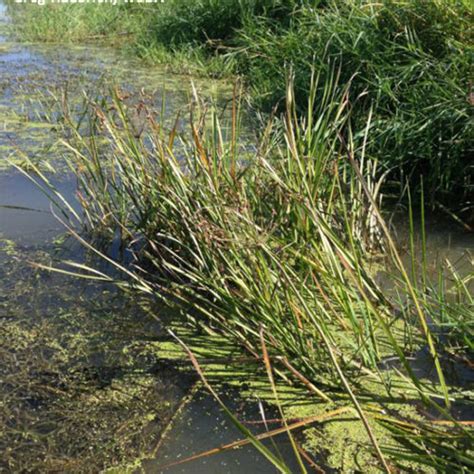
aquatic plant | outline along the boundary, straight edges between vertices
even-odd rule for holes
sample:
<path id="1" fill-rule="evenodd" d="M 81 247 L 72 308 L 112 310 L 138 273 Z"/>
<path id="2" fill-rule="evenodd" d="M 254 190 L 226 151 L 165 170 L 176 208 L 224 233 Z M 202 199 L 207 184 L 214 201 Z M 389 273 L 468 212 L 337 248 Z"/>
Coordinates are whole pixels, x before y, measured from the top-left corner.
<path id="1" fill-rule="evenodd" d="M 178 131 L 178 120 L 168 131 L 151 109 L 145 113 L 141 134 L 135 134 L 129 107 L 115 90 L 111 104 L 89 102 L 86 108 L 91 134 L 83 136 L 73 122 L 68 122 L 72 138 L 66 142 L 69 166 L 77 176 L 82 215 L 73 210 L 40 173 L 37 179 L 70 221 L 69 230 L 84 245 L 120 270 L 126 279 L 118 284 L 143 291 L 180 310 L 192 324 L 233 341 L 273 369 L 286 383 L 300 385 L 323 407 L 350 403 L 367 437 L 366 448 L 386 472 L 405 460 L 393 446 L 399 436 L 399 423 L 408 423 L 416 431 L 415 422 L 398 413 L 386 417 L 383 399 L 420 403 L 451 424 L 445 428 L 468 442 L 473 433 L 450 415 L 450 406 L 464 395 L 462 390 L 452 390 L 443 370 L 444 354 L 430 323 L 436 310 L 404 266 L 393 238 L 379 208 L 383 175 L 377 171 L 377 163 L 365 153 L 371 129 L 370 121 L 362 131 L 363 141 L 355 140 L 349 107 L 350 85 L 341 90 L 336 69 L 324 79 L 313 76 L 305 114 L 297 115 L 293 79 L 287 80 L 286 114 L 267 123 L 255 147 L 239 141 L 241 124 L 239 94 L 235 93 L 230 124 L 222 126 L 216 113 L 196 95 L 189 111 L 191 118 L 188 134 Z M 425 348 L 437 376 L 431 379 L 419 376 L 412 366 L 412 354 Z M 374 273 L 381 264 L 390 269 L 400 298 L 387 296 L 378 285 Z M 132 259 L 125 262 L 111 258 L 102 242 L 118 238 Z M 380 443 L 375 427 L 381 420 L 395 428 L 390 444 Z M 78 263 L 62 270 L 91 278 L 107 276 Z M 444 444 L 424 443 L 426 456 L 445 456 Z M 461 470 L 468 467 L 473 454 L 467 450 L 465 457 L 449 457 Z M 415 449 L 411 463 L 421 456 Z M 75 230 L 73 221 L 79 221 L 81 227 Z"/>

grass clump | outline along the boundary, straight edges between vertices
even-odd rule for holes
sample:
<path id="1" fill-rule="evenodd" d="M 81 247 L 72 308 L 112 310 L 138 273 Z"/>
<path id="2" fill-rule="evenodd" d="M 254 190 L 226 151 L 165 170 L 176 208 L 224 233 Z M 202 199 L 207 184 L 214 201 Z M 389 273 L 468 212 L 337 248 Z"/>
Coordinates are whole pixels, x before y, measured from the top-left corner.
<path id="1" fill-rule="evenodd" d="M 283 101 L 285 93 L 285 65 L 291 65 L 295 75 L 296 103 L 305 108 L 310 74 L 313 68 L 328 73 L 331 61 L 339 61 L 344 81 L 351 80 L 356 99 L 352 104 L 354 120 L 365 121 L 369 110 L 374 111 L 368 153 L 378 158 L 399 183 L 403 174 L 409 179 L 413 192 L 418 196 L 420 175 L 424 178 L 426 197 L 433 206 L 438 201 L 453 207 L 470 199 L 473 172 L 469 157 L 472 151 L 472 133 L 470 124 L 469 81 L 473 50 L 469 21 L 473 12 L 461 2 L 416 2 L 387 1 L 371 4 L 361 1 L 331 2 L 324 8 L 303 7 L 292 15 L 288 28 L 275 27 L 274 22 L 265 18 L 253 19 L 239 34 L 241 49 L 236 53 L 240 70 L 245 74 L 258 104 L 267 109 Z M 470 218 L 468 211 L 464 218 Z"/>
<path id="2" fill-rule="evenodd" d="M 239 103 L 234 99 L 231 123 L 224 128 L 196 97 L 189 134 L 179 134 L 176 127 L 166 132 L 153 112 L 146 114 L 145 132 L 139 136 L 133 133 L 127 106 L 116 93 L 112 105 L 90 103 L 88 113 L 92 135 L 84 136 L 70 123 L 74 138 L 66 145 L 75 158 L 69 162 L 78 179 L 83 218 L 78 217 L 89 234 L 113 239 L 119 235 L 133 262 L 131 266 L 111 259 L 103 249 L 71 229 L 81 242 L 120 269 L 131 280 L 125 285 L 138 288 L 179 309 L 194 324 L 238 344 L 259 360 L 270 361 L 285 382 L 304 386 L 309 396 L 329 407 L 334 403 L 352 406 L 358 422 L 368 437 L 366 462 L 388 471 L 399 461 L 398 455 L 381 443 L 373 427 L 381 418 L 391 425 L 383 400 L 403 399 L 417 403 L 447 420 L 449 431 L 469 442 L 473 432 L 452 418 L 449 408 L 464 396 L 462 388 L 454 390 L 444 371 L 445 353 L 430 325 L 433 308 L 404 268 L 393 239 L 379 211 L 381 180 L 377 162 L 365 154 L 371 127 L 366 124 L 361 147 L 355 137 L 348 108 L 349 89 L 340 92 L 336 73 L 329 79 L 313 79 L 305 115 L 297 116 L 293 83 L 289 81 L 286 94 L 286 113 L 279 119 L 268 123 L 254 150 L 239 143 Z M 400 298 L 389 298 L 378 285 L 372 269 L 377 248 L 387 254 L 384 265 L 392 269 Z M 466 469 L 466 459 L 453 456 L 457 445 L 439 447 L 435 442 L 427 447 L 426 454 L 457 460 L 459 469 Z M 412 356 L 422 349 L 427 353 L 434 377 L 422 376 L 412 366 Z M 414 427 L 416 423 L 396 411 L 394 419 Z M 468 309 L 469 295 L 459 292 L 459 303 Z M 412 461 L 424 465 L 424 457 L 415 453 Z"/>

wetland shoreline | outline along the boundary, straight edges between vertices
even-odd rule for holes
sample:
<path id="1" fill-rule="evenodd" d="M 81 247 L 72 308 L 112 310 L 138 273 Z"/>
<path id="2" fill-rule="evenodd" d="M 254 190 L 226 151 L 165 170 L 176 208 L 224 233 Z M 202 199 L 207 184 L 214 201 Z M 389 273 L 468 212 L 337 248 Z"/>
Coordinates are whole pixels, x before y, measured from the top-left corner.
<path id="1" fill-rule="evenodd" d="M 159 442 L 162 428 L 198 379 L 182 348 L 166 331 L 172 328 L 196 357 L 207 380 L 235 414 L 251 427 L 262 426 L 262 405 L 267 417 L 281 420 L 265 430 L 301 422 L 294 440 L 287 432 L 276 440 L 283 457 L 274 457 L 272 443 L 250 442 L 258 449 L 229 450 L 214 457 L 205 455 L 198 463 L 172 466 L 164 472 L 210 472 L 243 472 L 257 465 L 265 472 L 322 469 L 328 472 L 433 472 L 468 471 L 473 462 L 471 422 L 472 418 L 472 353 L 473 267 L 471 234 L 460 231 L 453 242 L 450 229 L 431 232 L 422 212 L 418 223 L 411 210 L 406 211 L 406 237 L 396 241 L 381 214 L 378 164 L 350 139 L 356 135 L 336 79 L 314 78 L 313 101 L 306 110 L 297 109 L 292 82 L 286 90 L 286 115 L 262 123 L 258 137 L 246 132 L 241 94 L 196 80 L 197 93 L 164 70 L 146 68 L 104 49 L 104 57 L 91 46 L 75 47 L 10 44 L 0 55 L 2 88 L 0 149 L 4 168 L 0 177 L 0 259 L 2 266 L 0 289 L 1 350 L 6 363 L 2 377 L 4 431 L 0 432 L 0 449 L 8 454 L 3 469 L 84 472 L 88 463 L 117 472 L 140 469 L 151 473 L 179 457 L 209 451 L 245 435 L 236 423 L 225 423 L 213 397 L 206 395 L 191 400 L 191 411 L 176 420 L 178 441 L 167 437 L 150 459 L 150 445 Z M 39 181 L 52 200 L 65 199 L 52 207 L 76 229 L 67 238 L 49 211 L 49 200 L 20 173 L 22 169 Z M 460 378 L 452 377 L 454 361 L 460 364 Z M 19 461 L 25 449 L 37 457 Z M 238 406 L 249 402 L 247 417 Z M 81 431 L 81 445 L 72 438 Z M 79 281 L 65 272 L 82 274 Z M 20 166 L 14 172 L 6 160 Z"/>

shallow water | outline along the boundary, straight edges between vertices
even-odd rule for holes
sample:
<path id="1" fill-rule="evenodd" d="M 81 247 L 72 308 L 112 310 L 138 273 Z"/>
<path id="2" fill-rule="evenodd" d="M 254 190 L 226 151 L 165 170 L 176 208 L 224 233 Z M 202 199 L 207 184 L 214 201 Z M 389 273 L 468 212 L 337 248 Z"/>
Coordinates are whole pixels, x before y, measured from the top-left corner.
<path id="1" fill-rule="evenodd" d="M 248 445 L 234 451 L 220 453 L 187 463 L 177 464 L 192 453 L 202 453 L 238 440 L 242 439 L 242 434 L 229 421 L 225 414 L 220 411 L 213 398 L 207 393 L 198 391 L 184 408 L 180 417 L 175 423 L 171 432 L 165 436 L 155 459 L 144 463 L 143 467 L 146 474 L 162 473 L 171 474 L 183 474 L 187 473 L 200 474 L 243 473 L 259 473 L 276 472 L 276 469 L 269 469 L 268 463 L 262 456 L 255 456 L 254 449 Z M 224 402 L 238 416 L 240 421 L 248 421 L 253 422 L 262 418 L 255 403 L 243 403 L 235 392 L 230 391 L 224 398 Z M 273 439 L 277 444 L 280 453 L 295 472 L 299 471 L 298 466 L 295 461 L 290 442 L 286 435 L 279 435 Z M 254 434 L 263 433 L 266 429 L 261 423 L 259 428 L 254 429 Z M 269 429 L 280 428 L 280 424 L 267 423 Z M 271 443 L 265 442 L 266 447 L 271 448 Z"/>
<path id="2" fill-rule="evenodd" d="M 0 226 L 2 238 L 14 240 L 17 244 L 26 245 L 39 245 L 43 242 L 50 240 L 63 230 L 61 223 L 52 214 L 48 197 L 37 188 L 23 175 L 16 171 L 0 173 Z M 70 198 L 73 198 L 73 183 L 59 179 L 54 183 L 58 189 Z"/>

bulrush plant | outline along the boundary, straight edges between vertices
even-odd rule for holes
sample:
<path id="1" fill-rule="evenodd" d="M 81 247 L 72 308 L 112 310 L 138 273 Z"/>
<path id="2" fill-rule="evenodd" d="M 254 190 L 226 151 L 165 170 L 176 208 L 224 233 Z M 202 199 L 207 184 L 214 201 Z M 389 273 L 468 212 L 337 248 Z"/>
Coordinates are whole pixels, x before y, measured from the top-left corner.
<path id="1" fill-rule="evenodd" d="M 366 431 L 368 442 L 381 469 L 388 472 L 403 469 L 405 459 L 423 464 L 423 456 L 446 456 L 462 470 L 472 462 L 472 452 L 453 457 L 459 439 L 473 441 L 469 426 L 454 421 L 448 409 L 458 395 L 451 393 L 443 372 L 437 340 L 428 323 L 430 307 L 404 267 L 388 227 L 379 211 L 381 178 L 375 159 L 364 152 L 370 123 L 363 134 L 352 134 L 350 116 L 350 87 L 340 88 L 336 71 L 322 84 L 313 76 L 305 114 L 296 115 L 292 79 L 288 79 L 286 113 L 268 122 L 259 136 L 257 146 L 250 147 L 239 138 L 242 119 L 236 92 L 229 125 L 222 126 L 214 109 L 196 97 L 190 109 L 190 130 L 178 130 L 179 119 L 169 130 L 152 110 L 145 111 L 141 135 L 134 132 L 130 107 L 115 90 L 109 103 L 88 102 L 89 132 L 86 136 L 65 114 L 72 138 L 67 141 L 68 163 L 77 178 L 82 214 L 75 213 L 82 231 L 67 225 L 81 242 L 123 271 L 131 286 L 153 294 L 171 306 L 180 308 L 190 321 L 213 333 L 217 332 L 237 343 L 279 374 L 284 383 L 298 384 L 309 392 L 307 397 L 324 406 L 349 405 Z M 453 443 L 437 451 L 437 442 L 423 443 L 432 431 L 418 429 L 415 420 L 396 412 L 387 414 L 381 400 L 406 400 L 407 405 L 421 402 L 447 421 L 432 432 L 453 433 Z M 381 422 L 392 427 L 394 441 L 405 428 L 421 437 L 410 444 L 418 447 L 407 457 L 384 437 L 383 444 L 378 437 Z M 411 366 L 411 357 L 418 348 L 427 348 L 437 375 L 435 381 L 419 378 Z M 118 236 L 133 259 L 126 262 L 112 259 L 94 237 L 99 235 L 110 240 Z M 376 269 L 382 266 L 393 271 L 400 296 L 399 302 L 386 295 L 376 282 Z M 94 270 L 75 264 L 72 271 L 85 271 L 88 277 L 105 277 Z M 44 189 L 59 204 L 58 193 L 45 182 Z M 420 454 L 419 442 L 424 445 L 425 454 Z"/>

